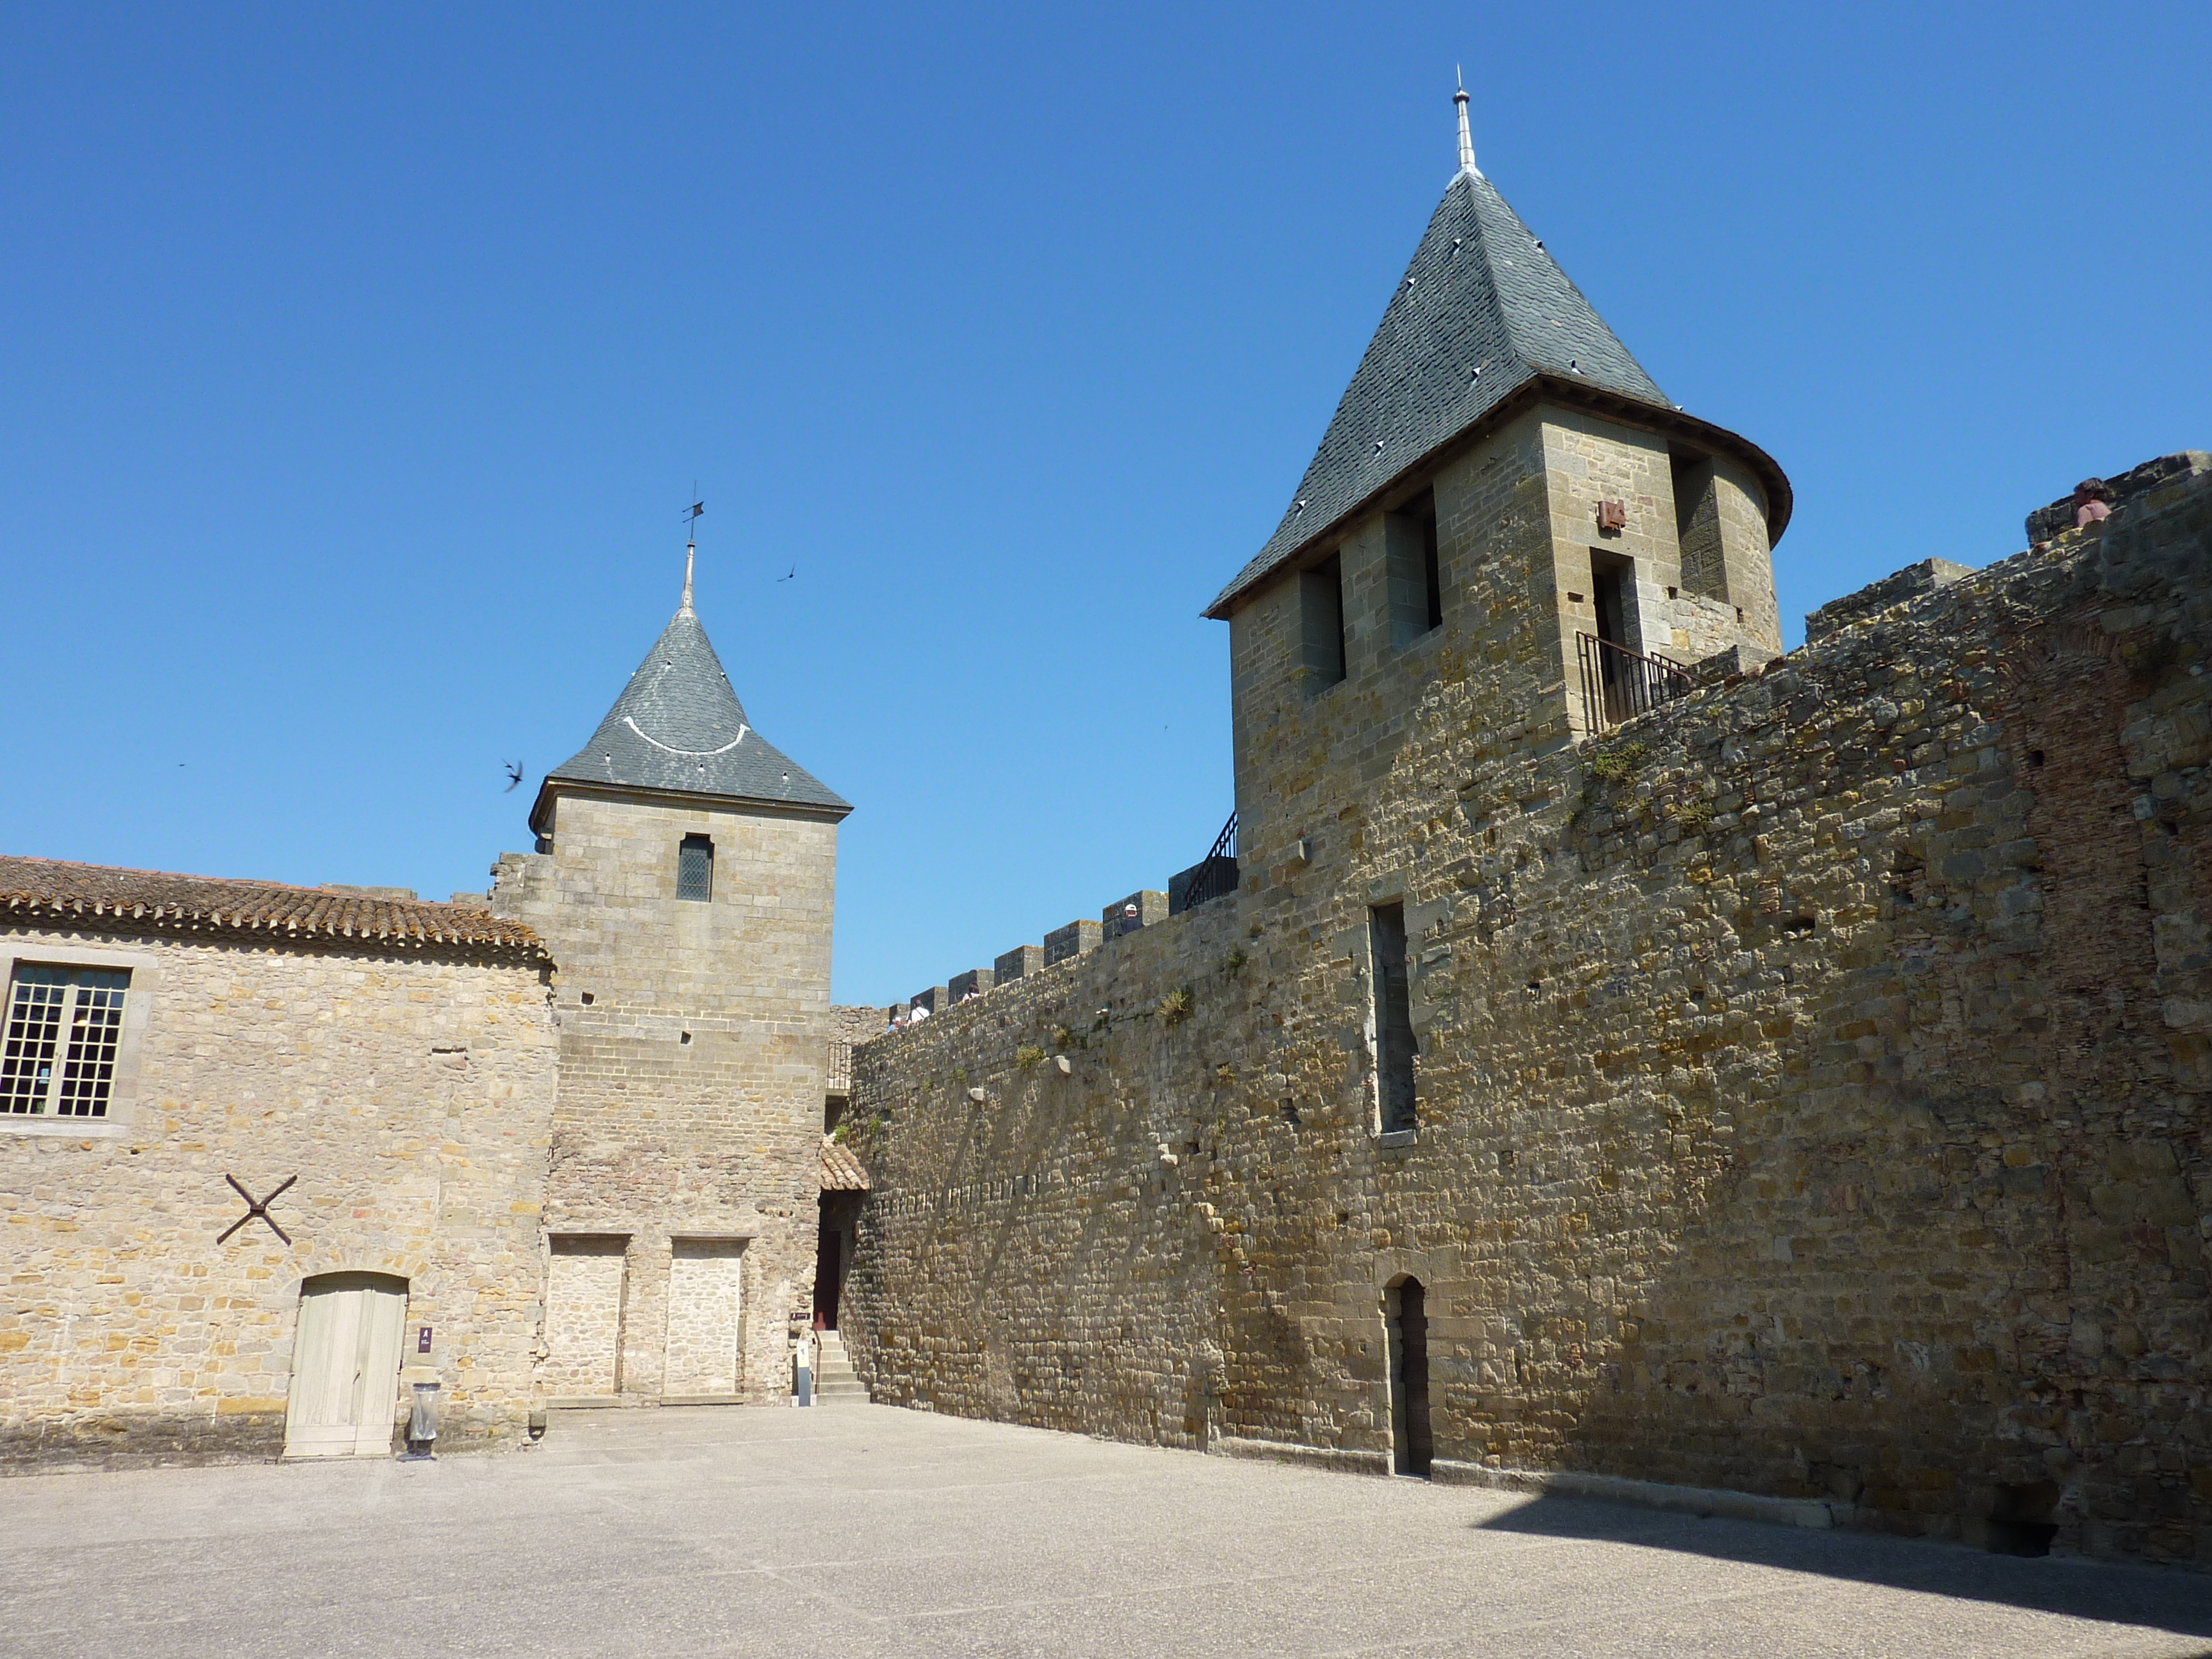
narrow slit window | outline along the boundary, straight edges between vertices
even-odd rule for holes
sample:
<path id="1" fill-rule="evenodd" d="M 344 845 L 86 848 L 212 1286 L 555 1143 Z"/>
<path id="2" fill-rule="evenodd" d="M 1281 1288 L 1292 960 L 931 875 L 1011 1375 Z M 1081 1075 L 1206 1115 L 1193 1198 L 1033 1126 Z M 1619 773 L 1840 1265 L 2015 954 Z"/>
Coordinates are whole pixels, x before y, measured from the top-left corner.
<path id="1" fill-rule="evenodd" d="M 1710 458 L 1677 453 L 1671 457 L 1672 481 L 1675 501 L 1681 588 L 1687 592 L 1728 603 L 1729 592 L 1713 460 Z"/>
<path id="2" fill-rule="evenodd" d="M 1299 597 L 1304 667 L 1309 695 L 1340 683 L 1347 675 L 1340 559 L 1334 555 L 1322 565 L 1301 573 Z"/>
<path id="3" fill-rule="evenodd" d="M 1385 547 L 1393 647 L 1406 647 L 1443 623 L 1443 607 L 1437 511 L 1433 490 L 1425 492 L 1385 518 Z"/>
<path id="4" fill-rule="evenodd" d="M 677 894 L 679 900 L 705 902 L 711 901 L 713 884 L 714 844 L 710 837 L 702 835 L 684 836 L 679 847 Z"/>
<path id="5" fill-rule="evenodd" d="M 1383 1134 L 1412 1131 L 1416 1126 L 1416 1041 L 1411 1021 L 1407 942 L 1402 904 L 1376 906 L 1370 912 L 1371 978 L 1376 1039 L 1379 1127 Z"/>
<path id="6" fill-rule="evenodd" d="M 73 969 L 63 966 L 18 965 L 9 988 L 4 1045 L 0 1045 L 0 1112 L 20 1115 L 105 1117 L 112 1091 L 129 981 L 128 970 Z"/>

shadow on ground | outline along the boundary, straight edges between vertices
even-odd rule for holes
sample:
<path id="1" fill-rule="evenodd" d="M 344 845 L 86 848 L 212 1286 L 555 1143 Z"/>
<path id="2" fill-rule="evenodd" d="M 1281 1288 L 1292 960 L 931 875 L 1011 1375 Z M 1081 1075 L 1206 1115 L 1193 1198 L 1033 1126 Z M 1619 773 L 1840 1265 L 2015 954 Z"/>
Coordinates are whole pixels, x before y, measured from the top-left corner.
<path id="1" fill-rule="evenodd" d="M 1475 1524 L 1478 1528 L 1661 1548 L 1932 1595 L 1994 1602 L 2039 1612 L 2154 1628 L 2182 1635 L 2212 1637 L 2212 1575 L 2068 1558 L 2022 1559 L 1923 1540 L 1655 1512 L 1595 1500 L 1547 1495 Z"/>

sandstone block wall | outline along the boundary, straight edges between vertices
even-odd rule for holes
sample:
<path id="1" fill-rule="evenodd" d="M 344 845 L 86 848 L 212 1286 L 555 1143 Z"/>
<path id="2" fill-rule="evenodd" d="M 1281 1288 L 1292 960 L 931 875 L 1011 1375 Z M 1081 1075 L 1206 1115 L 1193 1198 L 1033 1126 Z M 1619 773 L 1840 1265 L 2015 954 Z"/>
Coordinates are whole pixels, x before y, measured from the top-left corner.
<path id="1" fill-rule="evenodd" d="M 809 1316 L 817 1237 L 826 1060 L 833 1028 L 829 994 L 836 832 L 834 822 L 774 812 L 677 805 L 657 799 L 568 791 L 558 796 L 549 852 L 503 856 L 495 873 L 494 908 L 532 924 L 553 954 L 561 1066 L 545 1224 L 554 1237 L 623 1240 L 617 1397 L 627 1404 L 710 1395 L 772 1401 L 788 1395 L 790 1329 Z M 706 834 L 714 844 L 712 899 L 700 903 L 675 898 L 678 848 L 690 834 Z M 708 1360 L 699 1307 L 734 1307 L 728 1365 Z M 575 1327 L 579 1366 L 611 1314 L 604 1309 Z M 685 1273 L 713 1285 L 686 1305 Z M 683 1265 L 710 1255 L 733 1264 L 708 1271 Z"/>
<path id="2" fill-rule="evenodd" d="M 1501 1468 L 1583 1470 L 1820 1500 L 1849 1525 L 2212 1565 L 2212 1329 L 2203 1251 L 2212 1221 L 2212 713 L 2203 672 L 2212 636 L 2212 478 L 2184 478 L 2087 532 L 1868 615 L 1762 672 L 1702 689 L 1599 742 L 1570 746 L 1525 655 L 1510 585 L 1486 590 L 1483 551 L 1524 533 L 1530 480 L 1505 449 L 1437 487 L 1468 625 L 1405 672 L 1386 661 L 1311 701 L 1260 696 L 1297 650 L 1283 583 L 1232 623 L 1245 884 L 1232 897 L 1051 966 L 856 1054 L 854 1114 L 874 1180 L 847 1302 L 847 1346 L 878 1399 L 1172 1444 L 1227 1436 L 1311 1445 L 1375 1465 L 1389 1449 L 1382 1295 L 1409 1274 L 1426 1287 L 1437 1455 Z M 1376 1134 L 1364 942 L 1370 905 L 1405 905 L 1419 1060 L 1413 1144 Z"/>
<path id="3" fill-rule="evenodd" d="M 341 1270 L 391 1273 L 408 1280 L 407 1329 L 433 1326 L 445 1417 L 441 1447 L 515 1438 L 535 1403 L 543 1273 L 540 1224 L 554 1092 L 555 1042 L 541 969 L 527 963 L 202 940 L 21 928 L 0 933 L 0 952 L 64 964 L 112 955 L 135 961 L 131 995 L 145 999 L 131 1109 L 112 1121 L 0 1120 L 0 1465 L 273 1456 L 281 1450 L 302 1279 Z M 246 1211 L 226 1174 L 258 1197 L 296 1176 L 270 1211 L 292 1238 L 288 1246 L 258 1220 L 216 1242 Z"/>

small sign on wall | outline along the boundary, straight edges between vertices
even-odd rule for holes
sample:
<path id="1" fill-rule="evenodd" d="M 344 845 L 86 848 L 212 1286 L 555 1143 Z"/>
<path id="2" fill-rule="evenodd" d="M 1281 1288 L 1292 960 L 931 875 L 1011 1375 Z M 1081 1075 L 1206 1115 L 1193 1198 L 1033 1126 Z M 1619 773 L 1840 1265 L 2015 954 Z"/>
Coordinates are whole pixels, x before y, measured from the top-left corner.
<path id="1" fill-rule="evenodd" d="M 433 1327 L 425 1325 L 418 1328 L 417 1341 L 417 1354 L 428 1354 L 432 1352 L 433 1334 Z"/>

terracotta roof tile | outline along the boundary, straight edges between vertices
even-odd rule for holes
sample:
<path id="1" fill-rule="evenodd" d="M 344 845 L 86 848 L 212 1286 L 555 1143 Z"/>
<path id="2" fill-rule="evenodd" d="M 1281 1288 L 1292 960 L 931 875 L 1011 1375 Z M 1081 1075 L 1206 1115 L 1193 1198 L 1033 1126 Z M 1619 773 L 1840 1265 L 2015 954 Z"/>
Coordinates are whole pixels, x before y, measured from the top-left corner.
<path id="1" fill-rule="evenodd" d="M 823 1145 L 821 1187 L 824 1191 L 866 1191 L 871 1188 L 870 1176 L 850 1149 L 825 1135 Z"/>
<path id="2" fill-rule="evenodd" d="M 378 896 L 371 893 L 132 870 L 52 860 L 0 856 L 0 919 L 29 923 L 112 917 L 121 925 L 167 933 L 185 930 L 242 931 L 296 939 L 347 939 L 389 950 L 417 950 L 428 946 L 493 948 L 544 958 L 544 946 L 532 928 L 481 908 Z"/>

